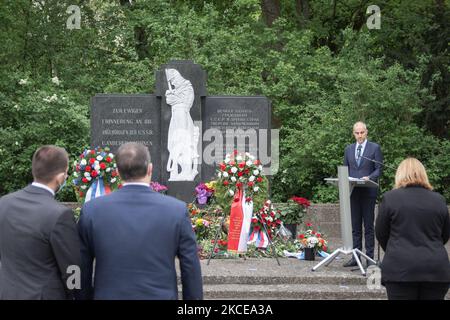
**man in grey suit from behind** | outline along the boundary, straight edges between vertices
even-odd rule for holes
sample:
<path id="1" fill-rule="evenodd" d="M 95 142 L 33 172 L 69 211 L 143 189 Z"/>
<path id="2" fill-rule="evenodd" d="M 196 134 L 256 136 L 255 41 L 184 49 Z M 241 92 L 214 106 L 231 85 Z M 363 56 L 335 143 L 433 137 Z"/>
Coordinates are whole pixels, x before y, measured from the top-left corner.
<path id="1" fill-rule="evenodd" d="M 76 276 L 76 269 L 80 264 L 80 245 L 72 210 L 57 202 L 54 198 L 56 192 L 62 189 L 67 177 L 68 165 L 68 154 L 64 149 L 54 146 L 43 146 L 36 151 L 32 160 L 32 171 L 34 182 L 23 189 L 0 198 L 0 299 L 17 300 L 48 300 L 69 299 L 73 298 L 71 287 L 76 286 L 77 280 L 71 282 L 72 275 Z"/>

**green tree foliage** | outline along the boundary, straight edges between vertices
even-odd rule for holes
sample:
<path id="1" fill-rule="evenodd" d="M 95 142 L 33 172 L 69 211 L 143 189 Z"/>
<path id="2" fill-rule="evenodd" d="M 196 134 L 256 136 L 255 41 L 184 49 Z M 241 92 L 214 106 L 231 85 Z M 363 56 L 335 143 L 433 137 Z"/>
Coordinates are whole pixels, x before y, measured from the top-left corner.
<path id="1" fill-rule="evenodd" d="M 0 195 L 18 189 L 31 181 L 30 167 L 32 152 L 41 144 L 57 144 L 65 147 L 74 158 L 89 142 L 89 99 L 97 93 L 153 93 L 154 70 L 171 59 L 190 59 L 202 65 L 208 72 L 208 94 L 265 95 L 272 100 L 273 126 L 280 129 L 280 172 L 272 178 L 272 190 L 274 201 L 284 201 L 294 194 L 322 202 L 336 201 L 337 190 L 324 184 L 323 178 L 336 175 L 336 166 L 342 163 L 344 146 L 354 141 L 351 132 L 354 121 L 363 120 L 368 126 L 370 139 L 381 144 L 386 163 L 394 167 L 409 154 L 424 162 L 433 185 L 450 200 L 450 144 L 448 140 L 449 112 L 448 108 L 449 68 L 448 41 L 449 2 L 442 0 L 378 1 L 382 14 L 381 30 L 368 30 L 365 24 L 368 1 L 351 0 L 341 1 L 234 0 L 222 1 L 177 0 L 55 1 L 19 0 L 3 2 L 0 8 L 0 163 Z M 81 8 L 81 29 L 66 29 L 67 7 L 74 4 Z M 386 168 L 381 183 L 383 192 L 392 187 L 394 171 Z M 60 199 L 73 200 L 75 196 L 67 191 Z"/>

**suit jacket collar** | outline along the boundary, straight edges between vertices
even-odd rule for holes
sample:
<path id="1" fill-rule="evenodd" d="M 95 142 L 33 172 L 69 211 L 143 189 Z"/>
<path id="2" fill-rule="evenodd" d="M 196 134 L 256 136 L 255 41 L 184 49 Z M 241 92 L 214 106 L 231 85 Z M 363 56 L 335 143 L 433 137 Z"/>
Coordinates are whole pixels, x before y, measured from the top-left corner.
<path id="1" fill-rule="evenodd" d="M 150 188 L 150 186 L 148 187 L 140 185 L 125 185 L 118 191 L 125 192 L 147 192 L 151 193 L 155 192 Z"/>
<path id="2" fill-rule="evenodd" d="M 48 196 L 51 198 L 55 198 L 54 197 L 49 191 L 42 188 L 37 187 L 30 184 L 31 185 L 29 185 L 23 189 L 25 192 L 37 195 L 41 195 Z"/>

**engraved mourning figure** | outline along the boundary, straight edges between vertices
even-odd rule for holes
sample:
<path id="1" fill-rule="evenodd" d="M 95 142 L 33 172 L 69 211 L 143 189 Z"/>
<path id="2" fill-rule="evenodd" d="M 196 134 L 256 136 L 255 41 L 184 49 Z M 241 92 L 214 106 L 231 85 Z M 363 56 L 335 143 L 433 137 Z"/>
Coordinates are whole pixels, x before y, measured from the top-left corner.
<path id="1" fill-rule="evenodd" d="M 197 146 L 199 138 L 199 127 L 195 127 L 190 114 L 190 110 L 194 101 L 194 90 L 190 81 L 183 78 L 179 72 L 175 69 L 164 69 L 168 83 L 168 89 L 165 94 L 167 104 L 171 106 L 172 114 L 168 134 L 168 146 L 169 156 L 166 169 L 170 174 L 169 181 L 193 181 L 198 173 L 197 169 L 199 156 L 197 150 Z"/>

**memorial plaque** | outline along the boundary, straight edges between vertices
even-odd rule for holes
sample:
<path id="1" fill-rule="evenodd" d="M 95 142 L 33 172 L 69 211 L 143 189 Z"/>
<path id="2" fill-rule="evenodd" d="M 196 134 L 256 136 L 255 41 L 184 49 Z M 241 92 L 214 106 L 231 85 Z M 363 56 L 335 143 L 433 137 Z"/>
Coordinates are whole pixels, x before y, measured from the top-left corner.
<path id="1" fill-rule="evenodd" d="M 270 165 L 270 138 L 271 108 L 270 101 L 265 97 L 214 96 L 205 98 L 205 105 L 202 111 L 203 143 L 203 180 L 206 181 L 214 177 L 217 164 L 222 161 L 227 153 L 231 153 L 235 149 L 241 152 L 248 152 L 261 160 L 262 164 L 266 167 Z"/>
<path id="2" fill-rule="evenodd" d="M 91 147 L 110 147 L 113 153 L 123 144 L 129 142 L 137 142 L 146 145 L 149 149 L 152 156 L 153 170 L 154 171 L 153 178 L 157 182 L 160 178 L 161 168 L 159 154 L 161 148 L 160 131 L 160 110 L 158 100 L 156 96 L 147 94 L 135 95 L 103 94 L 98 94 L 91 99 Z"/>

